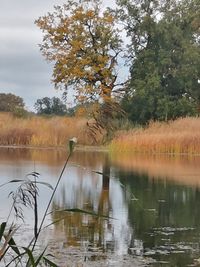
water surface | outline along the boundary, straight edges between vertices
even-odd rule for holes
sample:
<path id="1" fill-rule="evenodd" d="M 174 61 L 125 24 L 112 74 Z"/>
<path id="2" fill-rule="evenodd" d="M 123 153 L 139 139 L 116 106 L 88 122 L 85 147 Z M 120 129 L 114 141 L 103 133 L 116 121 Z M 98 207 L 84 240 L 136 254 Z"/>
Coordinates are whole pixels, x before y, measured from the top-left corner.
<path id="1" fill-rule="evenodd" d="M 177 158 L 166 156 L 155 156 L 151 157 L 137 156 L 133 157 L 120 155 L 110 156 L 105 152 L 93 152 L 75 151 L 65 172 L 51 206 L 51 212 L 46 222 L 47 225 L 53 221 L 59 221 L 42 234 L 43 243 L 49 243 L 49 248 L 60 260 L 60 266 L 67 266 L 66 262 L 71 262 L 70 266 L 75 266 L 81 262 L 89 266 L 126 266 L 138 266 L 142 264 L 146 266 L 199 266 L 200 250 L 199 246 L 200 242 L 200 157 L 190 158 L 185 157 Z M 49 183 L 54 186 L 60 173 L 67 155 L 64 150 L 15 149 L 1 148 L 0 153 L 0 178 L 1 184 L 14 179 L 24 178 L 33 171 L 40 173 L 39 179 Z M 7 198 L 10 191 L 16 189 L 16 184 L 11 184 L 0 188 L 0 201 L 4 204 L 0 206 L 0 219 L 5 220 L 13 200 Z M 40 207 L 39 214 L 41 218 L 51 193 L 50 189 L 41 185 L 39 199 Z M 28 233 L 24 236 L 20 233 L 17 238 L 26 242 L 27 236 L 32 234 L 33 213 L 30 209 L 25 211 L 26 228 Z M 108 220 L 101 216 L 92 216 L 88 214 L 67 212 L 62 210 L 77 208 L 101 215 L 108 216 Z"/>

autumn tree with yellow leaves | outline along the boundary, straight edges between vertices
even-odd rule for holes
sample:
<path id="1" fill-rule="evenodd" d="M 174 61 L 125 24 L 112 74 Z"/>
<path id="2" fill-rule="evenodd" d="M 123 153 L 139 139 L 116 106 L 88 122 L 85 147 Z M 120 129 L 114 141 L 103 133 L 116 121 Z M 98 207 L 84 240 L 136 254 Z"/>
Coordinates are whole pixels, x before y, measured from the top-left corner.
<path id="1" fill-rule="evenodd" d="M 117 61 L 119 56 L 122 51 L 119 31 L 116 27 L 116 19 L 114 14 L 107 9 L 103 10 L 100 7 L 100 1 L 96 0 L 89 1 L 83 0 L 78 3 L 75 1 L 67 1 L 65 5 L 53 7 L 55 12 L 49 13 L 45 16 L 41 17 L 36 21 L 36 25 L 43 31 L 43 41 L 40 46 L 42 53 L 48 61 L 54 62 L 53 75 L 53 81 L 56 88 L 62 89 L 65 96 L 71 87 L 74 90 L 76 99 L 78 103 L 92 103 L 94 107 L 92 116 L 95 120 L 95 128 L 102 129 L 108 128 L 109 121 L 119 109 L 116 93 L 121 90 L 122 85 L 118 80 L 117 69 L 118 65 Z"/>

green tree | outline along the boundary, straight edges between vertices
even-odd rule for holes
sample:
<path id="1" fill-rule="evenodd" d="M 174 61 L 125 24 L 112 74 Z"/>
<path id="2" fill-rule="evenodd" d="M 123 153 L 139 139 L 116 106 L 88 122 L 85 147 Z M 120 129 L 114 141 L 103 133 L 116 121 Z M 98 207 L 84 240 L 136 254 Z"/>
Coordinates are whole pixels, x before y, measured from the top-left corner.
<path id="1" fill-rule="evenodd" d="M 100 1 L 96 0 L 89 1 L 83 0 L 78 3 L 75 1 L 69 1 L 62 6 L 56 6 L 53 13 L 49 13 L 45 16 L 41 17 L 36 21 L 36 25 L 43 31 L 44 35 L 42 45 L 40 46 L 42 53 L 48 61 L 54 62 L 53 77 L 53 81 L 56 88 L 61 88 L 65 95 L 72 87 L 75 92 L 75 96 L 78 103 L 83 104 L 86 102 L 91 102 L 96 103 L 93 113 L 93 118 L 96 120 L 98 127 L 103 128 L 107 127 L 108 121 L 113 115 L 113 110 L 120 108 L 114 96 L 114 92 L 116 93 L 121 85 L 118 81 L 117 68 L 117 60 L 121 51 L 121 42 L 118 31 L 115 26 L 116 19 L 114 15 L 107 9 L 103 11 L 100 8 Z M 104 103 L 101 105 L 98 103 Z"/>
<path id="2" fill-rule="evenodd" d="M 125 97 L 123 101 L 123 105 L 133 121 L 140 123 L 145 123 L 151 120 L 163 120 L 174 119 L 180 116 L 192 115 L 196 114 L 199 107 L 200 83 L 199 85 L 200 69 L 199 22 L 200 5 L 199 1 L 194 0 L 184 1 L 172 1 L 166 0 L 161 2 L 154 0 L 126 1 L 120 0 L 118 2 L 121 7 L 119 14 L 121 18 L 126 24 L 127 35 L 130 36 L 131 44 L 129 47 L 129 54 L 132 61 L 130 72 L 131 76 L 129 84 L 129 93 Z"/>
<path id="3" fill-rule="evenodd" d="M 3 112 L 15 112 L 17 110 L 24 110 L 25 105 L 23 99 L 20 97 L 10 93 L 6 94 L 7 93 L 0 93 L 0 111 Z"/>
<path id="4" fill-rule="evenodd" d="M 63 115 L 67 114 L 67 110 L 66 106 L 59 98 L 55 97 L 51 98 L 47 97 L 45 97 L 41 99 L 38 99 L 34 105 L 34 107 L 36 110 L 38 114 L 55 115 Z"/>

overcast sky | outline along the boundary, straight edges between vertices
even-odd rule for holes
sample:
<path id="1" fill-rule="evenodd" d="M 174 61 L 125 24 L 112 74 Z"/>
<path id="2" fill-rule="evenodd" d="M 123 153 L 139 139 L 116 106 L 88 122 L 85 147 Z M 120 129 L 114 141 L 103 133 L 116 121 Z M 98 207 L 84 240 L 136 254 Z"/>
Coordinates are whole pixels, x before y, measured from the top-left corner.
<path id="1" fill-rule="evenodd" d="M 43 0 L 39 1 L 31 0 L 0 0 L 0 81 L 0 93 L 13 93 L 23 98 L 27 107 L 33 111 L 33 106 L 37 99 L 47 96 L 51 97 L 55 96 L 60 98 L 61 92 L 56 91 L 51 81 L 52 68 L 49 63 L 47 63 L 40 53 L 38 45 L 42 39 L 42 33 L 33 22 L 40 16 L 45 15 L 48 11 L 52 11 L 54 5 L 63 3 L 68 0 Z M 104 0 L 105 3 L 111 5 L 115 0 Z"/>

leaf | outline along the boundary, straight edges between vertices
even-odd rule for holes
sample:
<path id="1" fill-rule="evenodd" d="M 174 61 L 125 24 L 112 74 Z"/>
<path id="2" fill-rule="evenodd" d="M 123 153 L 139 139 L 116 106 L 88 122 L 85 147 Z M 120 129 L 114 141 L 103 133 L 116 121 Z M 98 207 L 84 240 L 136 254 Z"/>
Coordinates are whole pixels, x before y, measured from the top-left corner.
<path id="1" fill-rule="evenodd" d="M 92 212 L 76 208 L 72 208 L 74 209 L 70 209 L 56 210 L 59 212 L 68 212 L 81 213 L 90 215 L 98 217 L 102 217 L 108 219 L 115 219 L 106 215 L 99 214 Z"/>
<path id="2" fill-rule="evenodd" d="M 0 185 L 0 187 L 2 187 L 8 184 L 13 183 L 23 182 L 26 180 L 20 179 L 15 179 L 13 180 L 12 180 L 3 184 Z"/>
<path id="3" fill-rule="evenodd" d="M 33 176 L 35 178 L 39 178 L 40 174 L 37 172 L 32 172 L 28 174 L 27 177 L 29 176 Z"/>
<path id="4" fill-rule="evenodd" d="M 41 184 L 46 186 L 53 190 L 54 190 L 53 186 L 50 184 L 46 182 L 42 182 L 36 181 L 36 184 Z"/>
<path id="5" fill-rule="evenodd" d="M 9 267 L 11 264 L 17 260 L 19 260 L 20 262 L 21 257 L 27 253 L 24 252 L 19 255 L 15 257 L 6 265 L 5 266 L 5 267 Z"/>
<path id="6" fill-rule="evenodd" d="M 35 263 L 33 255 L 30 249 L 26 248 L 27 247 L 22 247 L 25 251 L 29 258 L 28 262 L 30 262 L 31 263 L 33 267 L 35 267 Z"/>
<path id="7" fill-rule="evenodd" d="M 41 174 L 35 171 L 29 174 L 30 175 L 35 175 L 39 176 Z"/>
<path id="8" fill-rule="evenodd" d="M 3 234 L 4 239 L 5 239 L 2 243 L 2 245 L 0 251 L 0 256 L 1 258 L 4 257 L 5 254 L 8 248 L 9 247 L 13 249 L 19 256 L 20 254 L 19 250 L 16 250 L 18 249 L 11 247 L 14 246 L 16 247 L 16 245 L 12 237 L 16 231 L 17 229 L 12 226 L 14 225 L 11 225 L 9 230 L 8 233 L 4 233 L 4 231 L 2 232 Z M 4 225 L 3 226 L 4 228 Z M 5 228 L 4 229 L 5 231 Z"/>
<path id="9" fill-rule="evenodd" d="M 47 246 L 43 251 L 38 258 L 35 263 L 35 267 L 36 266 L 40 263 L 41 259 L 43 259 L 43 256 L 47 248 Z"/>
<path id="10" fill-rule="evenodd" d="M 92 171 L 92 172 L 103 176 L 106 177 L 110 178 L 110 176 L 101 172 L 97 171 Z"/>
<path id="11" fill-rule="evenodd" d="M 16 254 L 20 255 L 21 254 L 13 238 L 11 237 L 8 243 L 9 245 Z"/>
<path id="12" fill-rule="evenodd" d="M 65 218 L 61 218 L 61 219 L 56 220 L 45 226 L 44 229 L 59 222 L 63 220 Z M 53 213 L 52 211 L 51 213 Z M 59 209 L 59 211 L 60 211 L 60 210 Z M 50 213 L 49 212 L 49 214 L 50 214 Z"/>
<path id="13" fill-rule="evenodd" d="M 59 266 L 52 262 L 52 261 L 45 257 L 43 257 L 44 262 L 48 264 L 48 266 L 53 267 L 59 267 Z"/>
<path id="14" fill-rule="evenodd" d="M 4 223 L 1 223 L 0 230 L 0 242 L 4 234 L 5 228 L 7 223 L 6 222 L 2 222 Z"/>

